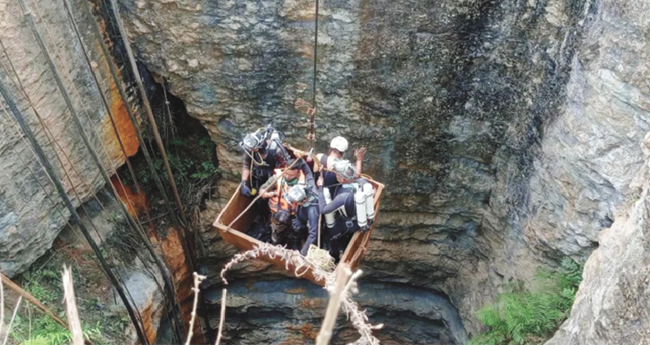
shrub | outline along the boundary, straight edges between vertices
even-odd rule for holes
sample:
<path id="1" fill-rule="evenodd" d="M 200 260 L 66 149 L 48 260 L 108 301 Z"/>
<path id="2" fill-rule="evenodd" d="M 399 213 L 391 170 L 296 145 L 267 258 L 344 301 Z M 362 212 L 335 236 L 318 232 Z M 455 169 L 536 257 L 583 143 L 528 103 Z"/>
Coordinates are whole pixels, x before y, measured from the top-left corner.
<path id="1" fill-rule="evenodd" d="M 542 343 L 552 335 L 557 328 L 568 316 L 579 284 L 582 278 L 582 266 L 571 259 L 566 257 L 562 262 L 558 272 L 539 272 L 535 280 L 535 291 L 524 290 L 521 286 L 511 286 L 512 292 L 500 294 L 494 304 L 487 305 L 479 309 L 476 314 L 477 319 L 484 325 L 488 327 L 488 331 L 474 337 L 470 340 L 469 345 L 525 345 Z"/>

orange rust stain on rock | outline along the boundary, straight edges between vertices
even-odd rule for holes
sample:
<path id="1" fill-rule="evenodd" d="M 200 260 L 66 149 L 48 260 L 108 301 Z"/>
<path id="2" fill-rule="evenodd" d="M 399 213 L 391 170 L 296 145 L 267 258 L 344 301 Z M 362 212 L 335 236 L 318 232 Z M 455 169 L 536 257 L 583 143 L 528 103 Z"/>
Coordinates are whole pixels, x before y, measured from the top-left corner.
<path id="1" fill-rule="evenodd" d="M 120 95 L 117 85 L 112 77 L 107 77 L 104 79 L 108 82 L 109 90 L 109 94 L 107 99 L 116 129 L 127 156 L 131 157 L 137 153 L 139 146 L 139 142 L 137 138 L 136 132 L 127 110 L 127 106 Z M 108 114 L 102 124 L 105 133 L 109 133 L 109 137 L 115 138 L 115 140 L 107 140 L 115 151 L 119 153 L 118 158 L 123 156 L 110 118 Z M 109 70 L 108 61 L 104 58 L 100 58 L 102 65 L 101 70 L 107 72 L 103 75 L 109 75 Z M 96 50 L 101 51 L 100 43 L 97 41 Z M 105 26 L 101 25 L 102 32 Z"/>
<path id="2" fill-rule="evenodd" d="M 126 185 L 123 185 L 117 177 L 117 175 L 113 175 L 111 178 L 111 182 L 117 191 L 119 196 L 121 200 L 126 206 L 130 214 L 134 216 L 138 216 L 142 215 L 145 210 L 149 207 L 147 198 L 144 193 L 137 193 L 132 190 L 130 186 Z"/>
<path id="3" fill-rule="evenodd" d="M 153 326 L 153 322 L 154 312 L 152 303 L 148 303 L 144 309 L 140 311 L 142 318 L 142 324 L 144 325 L 144 329 L 145 337 L 148 339 L 149 343 L 154 343 L 156 339 L 157 333 L 157 328 Z"/>
<path id="4" fill-rule="evenodd" d="M 306 293 L 307 290 L 304 288 L 296 288 L 292 289 L 285 289 L 284 292 L 290 294 L 302 294 Z"/>
<path id="5" fill-rule="evenodd" d="M 117 131 L 121 140 L 127 155 L 130 157 L 136 154 L 139 148 L 139 143 L 134 126 L 130 118 L 126 107 L 128 106 L 123 102 L 115 83 L 111 81 L 110 84 L 110 99 L 109 99 L 111 110 Z M 118 147 L 120 143 L 116 141 Z M 115 134 L 113 129 L 111 133 Z"/>
<path id="6" fill-rule="evenodd" d="M 314 328 L 313 324 L 300 324 L 298 325 L 294 325 L 287 327 L 293 331 L 298 331 L 302 335 L 302 339 L 297 339 L 292 337 L 288 337 L 282 344 L 304 344 L 305 339 L 309 339 L 313 340 L 317 338 L 319 330 Z"/>
<path id="7" fill-rule="evenodd" d="M 182 244 L 178 232 L 175 228 L 169 228 L 166 236 L 161 242 L 161 248 L 164 259 L 171 272 L 176 288 L 176 298 L 179 303 L 181 311 L 181 315 L 184 325 L 188 325 L 191 315 L 193 303 L 193 273 L 190 269 L 189 264 L 186 262 Z M 202 343 L 202 332 L 200 328 L 200 321 L 195 321 L 194 337 L 192 343 Z"/>

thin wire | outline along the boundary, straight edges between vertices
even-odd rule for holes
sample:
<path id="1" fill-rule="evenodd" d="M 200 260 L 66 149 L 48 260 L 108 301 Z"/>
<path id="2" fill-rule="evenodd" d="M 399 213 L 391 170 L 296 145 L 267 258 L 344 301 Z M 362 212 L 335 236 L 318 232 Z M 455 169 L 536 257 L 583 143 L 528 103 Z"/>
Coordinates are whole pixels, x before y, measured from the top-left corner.
<path id="1" fill-rule="evenodd" d="M 64 74 L 64 78 L 67 77 L 66 81 L 70 83 L 74 92 L 76 93 L 78 99 L 79 99 L 89 124 L 93 123 L 88 109 L 85 105 L 76 84 L 68 72 L 67 66 L 64 59 L 63 59 L 57 46 L 55 44 L 53 51 L 63 67 Z M 95 79 L 100 96 L 105 106 L 120 146 L 125 156 L 127 164 L 130 168 L 130 163 L 116 127 L 114 120 L 104 95 L 96 78 L 92 70 L 90 63 L 88 62 L 89 72 Z M 34 10 L 46 32 L 47 37 L 54 43 L 54 38 L 45 22 L 39 10 L 39 6 L 35 3 Z M 105 157 L 109 158 L 108 151 L 103 141 L 100 137 L 96 130 L 90 130 L 91 138 L 94 133 L 95 138 L 100 138 L 99 141 L 101 149 Z M 116 170 L 115 174 L 122 187 L 123 193 L 127 195 L 126 191 L 118 172 Z M 127 196 L 127 201 L 132 208 L 132 209 L 136 209 L 128 197 Z M 80 40 L 83 51 L 85 52 L 85 48 Z M 134 179 L 135 175 L 133 172 L 132 176 Z M 137 213 L 134 217 L 138 218 Z M 109 184 L 110 180 L 105 182 Z M 115 197 L 118 198 L 117 194 Z"/>
<path id="2" fill-rule="evenodd" d="M 315 139 L 315 115 L 317 107 L 316 104 L 316 97 L 317 89 L 316 91 L 317 77 L 317 60 L 318 34 L 319 12 L 319 0 L 315 0 L 315 26 L 313 56 L 313 74 L 312 97 L 312 103 L 313 111 L 310 112 L 308 120 L 308 139 L 310 142 L 313 149 Z"/>
<path id="3" fill-rule="evenodd" d="M 73 219 L 78 225 L 96 255 L 99 262 L 103 267 L 106 274 L 117 291 L 125 306 L 142 343 L 147 343 L 148 341 L 145 337 L 138 320 L 124 292 L 123 287 L 104 258 L 98 246 L 82 222 L 71 201 L 56 175 L 42 148 L 36 139 L 33 132 L 27 124 L 24 118 L 13 101 L 9 96 L 8 91 L 0 81 L 0 93 L 11 110 L 16 120 L 29 140 L 37 154 L 39 162 L 50 178 L 56 187 L 59 194 L 65 203 Z M 19 0 L 24 13 L 27 13 L 23 0 Z M 30 26 L 34 27 L 34 23 L 32 18 L 28 17 Z M 39 45 L 43 42 L 39 41 Z"/>
<path id="4" fill-rule="evenodd" d="M 71 100 L 58 74 L 57 69 L 50 57 L 47 49 L 37 28 L 33 18 L 24 0 L 19 0 L 22 11 L 27 20 L 35 39 L 44 55 L 49 66 L 53 73 L 54 78 L 70 112 L 72 113 L 75 124 L 80 133 L 85 145 L 89 150 L 93 159 L 97 165 L 105 180 L 110 183 L 109 179 L 106 172 L 101 165 L 101 162 L 81 127 L 81 124 L 77 116 Z M 145 336 L 143 331 L 144 325 L 138 310 L 127 288 L 126 292 L 131 300 L 131 302 L 127 303 L 126 295 L 122 296 L 126 306 L 129 312 L 141 342 L 148 344 L 148 340 Z M 43 155 L 42 162 L 52 168 L 43 152 L 42 154 L 39 145 L 32 133 L 30 128 L 21 122 L 25 120 L 17 112 L 10 103 L 10 107 L 24 131 L 30 137 L 30 141 L 34 141 L 35 149 L 39 152 L 39 156 Z M 60 189 L 61 197 L 68 203 L 75 218 L 79 217 L 70 202 L 66 192 L 58 183 L 56 188 Z M 89 244 L 97 248 L 96 256 L 101 257 L 99 249 L 88 233 Z M 130 303 L 134 303 L 135 309 L 139 316 L 140 320 L 137 319 L 134 312 L 131 308 Z M 116 282 L 116 289 L 119 285 L 116 278 L 112 275 Z M 9 103 L 8 95 L 5 95 L 5 99 Z M 80 223 L 79 225 L 82 229 L 86 228 Z M 138 323 L 142 324 L 142 329 Z M 79 223 L 80 219 L 76 219 Z"/>
<path id="5" fill-rule="evenodd" d="M 171 217 L 174 224 L 181 229 L 181 223 L 178 219 L 172 207 L 162 182 L 161 178 L 153 164 L 147 143 L 144 138 L 139 124 L 131 108 L 127 105 L 126 109 L 135 130 L 143 155 L 153 177 L 155 183 L 163 199 L 165 205 Z M 102 49 L 102 53 L 107 63 L 113 80 L 117 88 L 121 98 L 124 104 L 129 104 L 129 98 L 121 84 L 121 80 L 118 76 L 118 72 L 112 61 L 111 56 L 105 43 L 97 22 L 93 19 L 93 32 Z M 108 23 L 114 25 L 107 5 L 103 5 L 103 11 L 109 13 L 107 16 L 109 18 Z M 87 12 L 93 17 L 92 11 L 86 1 L 82 1 L 82 6 L 85 6 Z M 121 61 L 122 65 L 128 66 L 122 56 L 118 54 L 117 56 Z"/>
<path id="6" fill-rule="evenodd" d="M 71 168 L 76 172 L 79 177 L 82 184 L 86 185 L 88 190 L 92 190 L 83 180 L 83 178 L 77 171 L 74 165 L 51 132 L 52 140 L 47 134 L 49 131 L 26 92 L 18 75 L 14 69 L 18 82 L 23 89 L 21 91 L 37 116 L 41 125 L 44 129 L 45 136 L 54 150 L 55 156 L 61 165 L 61 169 L 66 177 L 74 194 L 77 198 L 80 207 L 86 215 L 89 220 L 90 225 L 98 237 L 102 242 L 104 241 L 103 237 L 98 229 L 92 220 L 92 217 L 85 206 L 85 205 L 75 186 L 72 182 L 69 173 L 65 168 L 59 155 L 54 148 L 54 143 L 58 146 L 62 153 L 66 158 L 70 164 Z M 94 198 L 99 204 L 101 209 L 106 213 L 108 212 L 102 203 L 97 197 L 95 193 L 91 193 Z M 17 124 L 15 119 L 8 114 L 3 103 L 3 109 L 13 123 L 15 129 L 20 133 L 20 130 L 16 128 Z M 7 71 L 6 66 L 0 62 L 5 73 L 14 84 L 17 85 L 15 81 L 10 76 Z M 131 299 L 131 303 L 135 304 L 129 289 L 125 287 L 125 290 Z M 13 65 L 3 46 L 3 51 L 13 69 Z M 124 277 L 117 271 L 116 276 L 122 281 L 124 281 Z M 32 147 L 28 145 L 33 155 L 37 157 L 37 154 Z M 140 320 L 143 320 L 136 306 L 136 311 Z M 58 210 L 63 219 L 67 219 L 60 210 Z M 111 259 L 115 260 L 114 256 L 108 252 Z M 25 141 L 25 137 L 19 134 L 20 137 Z M 51 182 L 54 183 L 51 177 L 47 175 Z M 138 255 L 143 262 L 145 261 Z M 153 276 L 153 273 L 149 273 Z"/>
<path id="7" fill-rule="evenodd" d="M 92 69 L 92 65 L 88 56 L 88 52 L 85 48 L 75 20 L 70 11 L 68 6 L 68 2 L 64 0 L 64 5 L 66 12 L 75 32 L 77 38 L 83 51 L 86 64 L 94 80 L 112 124 L 113 129 L 118 140 L 133 180 L 137 187 L 139 192 L 143 192 L 139 184 L 134 172 L 127 153 L 125 149 L 114 121 L 112 113 L 98 80 Z M 167 267 L 159 260 L 148 238 L 144 233 L 144 229 L 140 229 L 140 234 L 147 247 L 150 251 L 155 262 L 159 267 L 162 274 L 171 299 L 175 301 L 175 292 L 171 279 L 166 271 Z M 171 309 L 174 317 L 168 320 L 173 324 L 176 331 L 175 335 L 178 341 L 182 341 L 182 335 L 176 319 L 180 320 L 176 306 Z M 116 170 L 116 174 L 128 201 L 131 202 L 126 193 L 124 185 L 120 179 L 119 175 Z M 150 214 L 145 206 L 145 210 L 149 223 L 153 225 Z M 152 274 L 153 279 L 158 283 L 156 277 Z M 160 290 L 163 291 L 165 290 L 159 285 Z M 135 213 L 136 219 L 138 219 L 137 213 Z M 131 203 L 132 208 L 135 209 Z M 165 314 L 169 317 L 168 313 Z"/>

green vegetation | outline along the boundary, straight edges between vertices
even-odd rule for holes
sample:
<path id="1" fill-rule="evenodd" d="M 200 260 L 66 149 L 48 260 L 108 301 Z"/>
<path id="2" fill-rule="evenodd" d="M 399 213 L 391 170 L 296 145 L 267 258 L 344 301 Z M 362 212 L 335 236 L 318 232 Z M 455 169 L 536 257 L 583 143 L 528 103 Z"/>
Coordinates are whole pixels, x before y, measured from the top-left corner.
<path id="1" fill-rule="evenodd" d="M 495 303 L 483 307 L 477 311 L 476 316 L 480 322 L 490 329 L 486 332 L 478 335 L 470 340 L 469 345 L 526 345 L 539 344 L 550 338 L 557 328 L 568 316 L 579 284 L 582 279 L 582 266 L 567 257 L 562 261 L 561 266 L 557 272 L 540 272 L 534 282 L 535 291 L 527 291 L 519 284 L 510 287 L 512 291 L 498 296 Z"/>
<path id="2" fill-rule="evenodd" d="M 175 178 L 179 184 L 188 183 L 198 183 L 204 180 L 213 179 L 219 175 L 220 171 L 215 164 L 215 144 L 208 138 L 202 138 L 197 140 L 181 138 L 177 137 L 170 140 L 168 144 L 167 155 Z M 144 160 L 137 160 L 135 166 L 136 176 L 144 188 L 151 190 L 156 189 L 151 171 Z M 163 178 L 167 178 L 162 158 L 157 153 L 152 161 L 157 174 Z M 124 173 L 120 172 L 126 182 L 133 183 L 128 172 Z"/>
<path id="3" fill-rule="evenodd" d="M 77 304 L 81 318 L 83 335 L 98 345 L 111 345 L 124 343 L 123 338 L 130 321 L 123 311 L 121 305 L 113 308 L 110 294 L 106 293 L 106 283 L 100 282 L 104 280 L 102 272 L 97 272 L 97 266 L 81 251 L 72 247 L 67 247 L 46 255 L 37 262 L 30 271 L 23 274 L 22 279 L 23 288 L 44 304 L 62 319 L 66 320 L 65 306 L 62 302 L 63 296 L 61 277 L 62 266 L 65 263 L 72 268 Z M 25 300 L 23 300 L 11 328 L 8 344 L 13 345 L 61 345 L 70 343 L 70 332 Z M 9 308 L 13 308 L 17 300 L 16 296 L 4 301 Z"/>

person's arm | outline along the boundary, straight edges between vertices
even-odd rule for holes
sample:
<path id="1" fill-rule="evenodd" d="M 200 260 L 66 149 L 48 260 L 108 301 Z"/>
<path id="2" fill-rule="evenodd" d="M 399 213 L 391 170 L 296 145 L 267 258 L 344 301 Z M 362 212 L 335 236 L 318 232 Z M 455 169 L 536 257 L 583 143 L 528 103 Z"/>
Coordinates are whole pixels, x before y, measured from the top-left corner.
<path id="1" fill-rule="evenodd" d="M 356 167 L 357 173 L 360 175 L 362 173 L 362 169 L 363 161 L 365 154 L 367 150 L 366 147 L 363 147 L 355 151 L 356 161 Z"/>
<path id="2" fill-rule="evenodd" d="M 315 157 L 314 167 L 314 171 L 315 173 L 321 171 L 322 171 L 321 165 L 321 161 L 323 154 L 317 154 L 313 157 Z"/>
<path id="3" fill-rule="evenodd" d="M 304 160 L 301 159 L 300 166 L 301 171 L 302 171 L 305 176 L 305 180 L 310 193 L 315 194 L 316 192 L 316 185 L 315 183 L 313 174 L 309 167 Z"/>
<path id="4" fill-rule="evenodd" d="M 326 214 L 332 212 L 345 205 L 346 200 L 349 193 L 341 193 L 334 198 L 330 203 L 326 204 L 323 193 L 322 186 L 318 190 L 319 210 L 321 214 Z"/>
<path id="5" fill-rule="evenodd" d="M 272 176 L 260 187 L 260 191 L 262 191 L 266 190 L 265 192 L 261 194 L 261 198 L 266 199 L 277 195 L 277 188 L 273 188 L 273 184 L 277 183 L 276 182 L 274 176 Z"/>
<path id="6" fill-rule="evenodd" d="M 248 182 L 250 175 L 250 170 L 251 160 L 250 156 L 247 155 L 249 154 L 244 154 L 244 156 L 242 164 L 242 168 L 241 181 L 244 182 Z"/>

